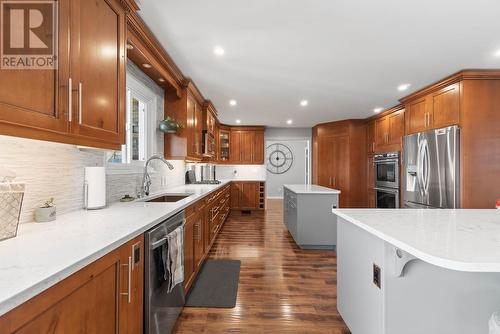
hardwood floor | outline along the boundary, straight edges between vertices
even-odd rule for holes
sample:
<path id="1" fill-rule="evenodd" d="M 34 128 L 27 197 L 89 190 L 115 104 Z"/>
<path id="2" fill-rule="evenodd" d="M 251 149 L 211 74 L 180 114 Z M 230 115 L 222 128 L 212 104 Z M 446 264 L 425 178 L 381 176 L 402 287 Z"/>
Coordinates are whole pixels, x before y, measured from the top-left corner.
<path id="1" fill-rule="evenodd" d="M 175 333 L 319 333 L 346 334 L 350 333 L 336 309 L 336 262 L 335 253 L 330 251 L 307 251 L 299 249 L 282 224 L 282 200 L 268 201 L 266 213 L 261 216 L 230 216 L 209 254 L 210 259 L 238 259 L 242 261 L 237 303 L 236 307 L 232 309 L 198 308 L 185 308 L 178 321 Z"/>

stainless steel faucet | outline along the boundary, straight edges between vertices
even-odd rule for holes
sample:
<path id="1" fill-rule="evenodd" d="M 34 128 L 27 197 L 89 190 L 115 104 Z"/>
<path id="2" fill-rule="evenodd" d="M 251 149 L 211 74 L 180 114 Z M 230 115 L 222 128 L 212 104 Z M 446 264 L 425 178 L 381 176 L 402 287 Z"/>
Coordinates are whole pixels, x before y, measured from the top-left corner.
<path id="1" fill-rule="evenodd" d="M 145 162 L 143 175 L 141 192 L 140 197 L 148 196 L 150 191 L 151 181 L 150 175 L 149 175 L 148 171 L 148 167 L 149 163 L 153 160 L 159 160 L 166 164 L 169 169 L 169 170 L 173 170 L 174 166 L 169 162 L 163 158 L 157 155 L 153 155 Z"/>

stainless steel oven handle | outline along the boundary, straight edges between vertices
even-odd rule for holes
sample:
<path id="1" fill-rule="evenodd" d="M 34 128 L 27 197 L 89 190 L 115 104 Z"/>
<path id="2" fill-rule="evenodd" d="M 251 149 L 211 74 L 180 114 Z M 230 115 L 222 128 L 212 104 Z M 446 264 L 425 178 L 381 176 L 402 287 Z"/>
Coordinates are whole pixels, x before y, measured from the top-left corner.
<path id="1" fill-rule="evenodd" d="M 380 191 L 393 194 L 399 194 L 399 190 L 395 189 L 383 188 L 378 187 L 374 187 L 374 190 L 379 191 Z"/>
<path id="2" fill-rule="evenodd" d="M 383 160 L 374 160 L 374 163 L 377 164 L 384 164 L 399 163 L 399 159 L 385 159 Z"/>

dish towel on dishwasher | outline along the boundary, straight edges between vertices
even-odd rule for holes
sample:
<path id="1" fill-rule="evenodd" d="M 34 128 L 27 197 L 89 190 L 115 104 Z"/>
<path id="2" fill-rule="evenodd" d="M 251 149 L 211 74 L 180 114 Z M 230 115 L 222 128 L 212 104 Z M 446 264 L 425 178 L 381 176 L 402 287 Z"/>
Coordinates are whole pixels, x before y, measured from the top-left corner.
<path id="1" fill-rule="evenodd" d="M 170 293 L 176 285 L 183 282 L 184 278 L 183 254 L 184 228 L 183 226 L 180 226 L 167 235 L 166 245 L 163 249 L 164 269 L 164 279 L 168 282 L 167 287 L 168 291 L 166 292 Z"/>

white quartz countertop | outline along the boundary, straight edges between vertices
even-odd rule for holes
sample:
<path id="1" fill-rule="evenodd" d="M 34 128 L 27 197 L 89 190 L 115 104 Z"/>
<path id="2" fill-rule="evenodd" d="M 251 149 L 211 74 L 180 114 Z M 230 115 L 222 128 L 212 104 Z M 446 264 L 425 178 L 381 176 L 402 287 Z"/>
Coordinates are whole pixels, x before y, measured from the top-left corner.
<path id="1" fill-rule="evenodd" d="M 349 222 L 395 246 L 419 259 L 434 265 L 452 270 L 470 272 L 500 272 L 500 210 L 458 209 L 459 210 L 445 209 L 335 209 L 333 213 Z"/>
<path id="2" fill-rule="evenodd" d="M 62 280 L 128 241 L 141 234 L 205 196 L 231 181 L 224 181 L 218 185 L 187 185 L 167 190 L 167 194 L 192 193 L 189 197 L 174 203 L 143 202 L 115 203 L 104 209 L 92 211 L 82 210 L 59 216 L 55 222 L 20 224 L 17 237 L 0 242 L 0 315 L 4 314 Z M 160 194 L 153 194 L 148 198 L 152 198 Z"/>
<path id="3" fill-rule="evenodd" d="M 340 190 L 333 189 L 317 185 L 305 184 L 285 184 L 284 187 L 297 194 L 330 194 L 328 195 L 337 194 L 341 194 Z"/>

